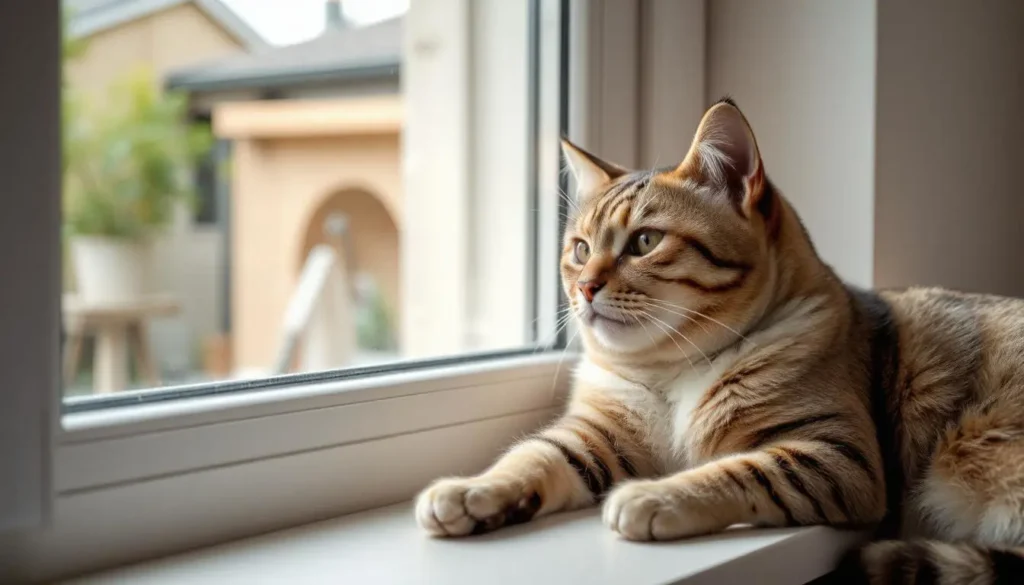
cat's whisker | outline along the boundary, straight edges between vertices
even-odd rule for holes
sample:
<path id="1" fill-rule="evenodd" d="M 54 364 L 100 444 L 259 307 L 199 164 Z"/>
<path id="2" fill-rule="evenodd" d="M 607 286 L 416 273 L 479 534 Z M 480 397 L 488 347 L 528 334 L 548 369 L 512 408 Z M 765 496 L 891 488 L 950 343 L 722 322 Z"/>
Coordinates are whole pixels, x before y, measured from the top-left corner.
<path id="1" fill-rule="evenodd" d="M 561 199 L 574 209 L 576 213 L 582 215 L 582 211 L 574 197 L 569 195 L 559 187 L 556 189 Z"/>
<path id="2" fill-rule="evenodd" d="M 696 319 L 685 314 L 647 301 L 641 301 L 648 306 L 669 312 L 688 320 L 688 321 L 697 324 L 706 333 L 710 333 L 710 330 L 702 323 Z"/>
<path id="3" fill-rule="evenodd" d="M 652 324 L 658 327 L 662 332 L 667 333 L 669 338 L 676 346 L 687 361 L 692 369 L 695 367 L 690 357 L 677 342 L 672 334 L 672 330 L 670 327 L 667 331 L 660 323 L 664 323 L 658 320 L 649 313 L 645 312 L 644 314 L 646 318 L 651 319 Z"/>
<path id="4" fill-rule="evenodd" d="M 569 323 L 575 315 L 575 313 L 571 307 L 566 307 L 558 311 L 556 315 L 560 314 L 562 315 L 555 320 L 555 330 L 550 337 L 553 342 L 560 332 L 567 327 Z M 537 323 L 536 319 L 534 323 Z"/>
<path id="5" fill-rule="evenodd" d="M 693 342 L 687 337 L 676 329 L 672 327 L 667 323 L 652 315 L 649 315 L 653 322 L 662 324 L 671 332 L 678 335 L 695 349 L 705 359 L 709 366 L 713 365 L 713 364 L 709 357 Z M 672 338 L 671 333 L 669 338 Z"/>
<path id="6" fill-rule="evenodd" d="M 724 323 L 699 311 L 671 303 L 658 299 L 651 298 L 650 300 L 663 306 L 681 310 L 705 319 L 722 327 L 736 335 L 741 339 L 756 346 L 757 345 L 743 334 Z"/>
<path id="7" fill-rule="evenodd" d="M 641 203 L 633 214 L 636 217 L 641 217 L 649 205 L 652 199 L 648 195 L 654 180 L 653 180 L 657 173 L 657 167 L 659 160 L 656 158 L 654 166 L 649 171 L 650 175 L 646 186 L 642 194 L 641 194 L 636 198 L 641 201 Z"/>
<path id="8" fill-rule="evenodd" d="M 562 211 L 558 211 L 558 217 L 566 222 L 570 222 L 568 221 L 573 218 L 569 213 Z M 540 213 L 540 208 L 534 207 L 529 209 L 533 213 Z"/>
<path id="9" fill-rule="evenodd" d="M 557 335 L 560 329 L 573 315 L 568 307 L 556 312 L 555 326 L 555 330 L 552 336 Z M 531 322 L 531 326 L 536 325 L 542 319 L 538 317 Z"/>
<path id="10" fill-rule="evenodd" d="M 640 315 L 631 315 L 636 322 L 648 336 L 651 340 L 652 346 L 657 344 L 656 340 L 653 337 L 644 325 Z M 647 316 L 643 314 L 642 310 L 641 313 L 645 318 Z"/>
<path id="11" fill-rule="evenodd" d="M 580 330 L 576 330 L 567 342 L 561 353 L 557 364 L 552 383 L 552 392 L 554 392 L 557 387 L 558 378 L 561 366 L 565 356 L 572 343 Z"/>
<path id="12" fill-rule="evenodd" d="M 652 347 L 657 345 L 657 342 L 651 334 L 646 328 L 640 316 L 632 315 L 638 324 L 647 335 L 650 339 L 652 343 Z M 680 347 L 681 354 L 688 360 L 691 369 L 695 368 L 690 357 L 684 353 Z M 644 310 L 640 310 L 641 315 L 645 318 L 649 318 L 649 316 Z"/>
<path id="13" fill-rule="evenodd" d="M 564 314 L 556 320 L 556 329 L 550 336 L 537 344 L 537 347 L 534 352 L 535 353 L 547 348 L 547 345 L 555 341 L 560 333 L 567 327 L 574 315 L 567 307 Z"/>
<path id="14" fill-rule="evenodd" d="M 559 321 L 571 312 L 572 308 L 568 306 L 557 310 L 555 314 Z M 531 323 L 531 325 L 536 324 L 543 317 L 536 317 Z"/>

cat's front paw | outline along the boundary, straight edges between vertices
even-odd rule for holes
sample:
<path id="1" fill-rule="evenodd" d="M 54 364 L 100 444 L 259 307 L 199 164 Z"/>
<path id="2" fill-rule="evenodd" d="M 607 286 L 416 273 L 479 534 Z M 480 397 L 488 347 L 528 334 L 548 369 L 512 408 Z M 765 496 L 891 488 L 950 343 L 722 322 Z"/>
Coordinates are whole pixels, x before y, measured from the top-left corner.
<path id="1" fill-rule="evenodd" d="M 417 521 L 422 528 L 434 536 L 459 536 L 488 532 L 504 526 L 529 521 L 541 507 L 541 496 L 535 491 L 528 490 L 516 483 L 505 480 L 476 477 L 472 478 L 452 478 L 439 480 L 427 488 L 418 496 L 415 509 Z"/>
<path id="2" fill-rule="evenodd" d="M 675 539 L 709 532 L 708 522 L 688 500 L 675 482 L 668 480 L 648 480 L 625 483 L 613 491 L 607 498 L 603 508 L 603 520 L 607 526 L 629 540 L 642 541 Z"/>

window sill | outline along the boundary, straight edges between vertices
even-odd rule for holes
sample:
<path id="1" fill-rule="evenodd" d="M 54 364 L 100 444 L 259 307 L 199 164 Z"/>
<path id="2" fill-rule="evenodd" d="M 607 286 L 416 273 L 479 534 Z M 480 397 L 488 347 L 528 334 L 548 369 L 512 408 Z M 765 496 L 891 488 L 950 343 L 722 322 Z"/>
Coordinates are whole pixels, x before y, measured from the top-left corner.
<path id="1" fill-rule="evenodd" d="M 573 357 L 552 353 L 511 357 L 255 392 L 206 397 L 69 415 L 55 455 L 55 497 L 49 524 L 43 529 L 0 534 L 0 582 L 47 582 L 222 543 L 407 500 L 432 479 L 443 475 L 476 473 L 488 465 L 508 444 L 556 416 L 567 392 Z"/>
<path id="2" fill-rule="evenodd" d="M 561 514 L 487 535 L 458 540 L 430 539 L 415 526 L 410 505 L 405 503 L 286 530 L 87 577 L 73 582 L 80 585 L 116 582 L 157 585 L 187 582 L 196 585 L 241 581 L 323 583 L 351 582 L 394 583 L 533 583 L 649 584 L 750 583 L 789 585 L 806 583 L 830 572 L 844 551 L 862 538 L 861 533 L 818 527 L 765 530 L 736 529 L 720 535 L 672 543 L 644 544 L 624 541 L 602 526 L 597 509 Z"/>

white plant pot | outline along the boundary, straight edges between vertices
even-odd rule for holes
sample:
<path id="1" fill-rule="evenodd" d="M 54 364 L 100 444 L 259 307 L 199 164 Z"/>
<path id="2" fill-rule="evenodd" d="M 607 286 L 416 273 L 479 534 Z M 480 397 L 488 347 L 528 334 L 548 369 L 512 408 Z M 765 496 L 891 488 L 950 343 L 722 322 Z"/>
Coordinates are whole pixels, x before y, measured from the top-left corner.
<path id="1" fill-rule="evenodd" d="M 70 243 L 77 284 L 77 292 L 82 301 L 93 303 L 112 303 L 136 300 L 146 292 L 146 274 L 148 267 L 146 246 L 134 241 L 115 238 L 92 236 L 74 236 Z"/>

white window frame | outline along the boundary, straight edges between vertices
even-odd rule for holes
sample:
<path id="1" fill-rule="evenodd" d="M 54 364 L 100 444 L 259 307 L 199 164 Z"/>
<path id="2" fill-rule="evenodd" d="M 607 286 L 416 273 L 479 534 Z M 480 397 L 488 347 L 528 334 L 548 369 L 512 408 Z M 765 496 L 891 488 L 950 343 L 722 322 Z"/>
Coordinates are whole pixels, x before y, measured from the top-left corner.
<path id="1" fill-rule="evenodd" d="M 521 354 L 413 370 L 244 393 L 233 393 L 68 415 L 53 433 L 53 499 L 49 498 L 47 474 L 40 474 L 38 486 L 52 512 L 41 527 L 43 505 L 21 530 L 0 532 L 0 578 L 46 580 L 167 554 L 407 499 L 432 478 L 449 473 L 469 473 L 483 468 L 511 440 L 552 419 L 567 396 L 574 355 L 548 352 Z M 658 137 L 640 130 L 641 89 L 614 81 L 635 78 L 642 49 L 640 29 L 653 10 L 679 10 L 677 3 L 660 0 L 566 0 L 571 15 L 568 27 L 569 136 L 626 164 L 638 164 L 644 145 L 658 143 Z M 39 380 L 56 404 L 58 347 L 54 333 L 36 327 L 40 314 L 26 314 L 19 342 L 43 352 L 38 360 L 0 359 L 14 370 L 1 373 L 3 380 Z M 57 132 L 46 132 L 34 137 L 41 155 L 21 176 L 26 187 L 41 182 L 53 202 L 58 197 Z M 59 298 L 54 246 L 27 246 L 0 247 L 0 268 L 8 268 L 9 251 L 33 250 L 46 257 L 37 284 L 51 293 L 45 299 L 55 325 Z M 40 23 L 52 23 L 54 35 L 32 29 L 41 61 L 55 57 L 58 0 L 31 2 Z M 538 149 L 537 174 L 544 181 L 558 175 L 556 144 Z M 29 119 L 53 119 L 56 96 L 52 92 L 18 113 Z M 554 269 L 537 277 L 537 302 L 552 305 L 558 286 Z M 0 38 L 26 29 L 23 18 L 0 18 Z M 557 217 L 559 207 L 541 190 L 541 219 Z M 543 75 L 557 75 L 546 49 L 538 59 Z M 536 249 L 547 249 L 558 243 L 558 235 L 541 233 Z M 691 13 L 703 20 L 703 0 L 689 2 Z M 32 228 L 35 239 L 48 241 L 53 231 Z M 541 124 L 558 124 L 557 117 L 541 112 Z M 482 10 L 486 3 L 464 2 L 465 9 Z M 646 91 L 658 90 L 653 77 Z M 9 294 L 0 286 L 0 302 Z"/>

